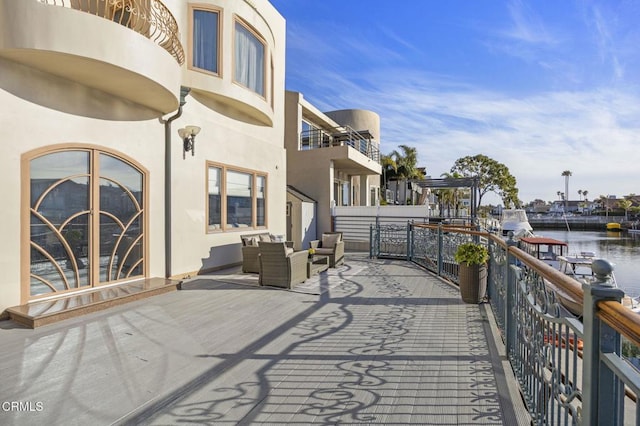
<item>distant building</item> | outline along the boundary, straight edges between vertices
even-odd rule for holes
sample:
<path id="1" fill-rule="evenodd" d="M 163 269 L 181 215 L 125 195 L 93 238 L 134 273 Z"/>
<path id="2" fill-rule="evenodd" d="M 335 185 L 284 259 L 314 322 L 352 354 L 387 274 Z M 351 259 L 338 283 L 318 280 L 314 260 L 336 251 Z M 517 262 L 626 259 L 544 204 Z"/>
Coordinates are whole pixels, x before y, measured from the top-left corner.
<path id="1" fill-rule="evenodd" d="M 285 144 L 287 159 L 287 183 L 317 202 L 317 216 L 316 225 L 318 234 L 331 230 L 332 206 L 376 206 L 379 202 L 381 165 L 380 164 L 380 118 L 374 111 L 355 109 L 322 112 L 304 98 L 303 94 L 287 90 L 285 98 Z"/>
<path id="2" fill-rule="evenodd" d="M 533 201 L 524 209 L 530 214 L 545 214 L 549 212 L 551 206 L 546 202 L 543 200 L 537 199 Z"/>
<path id="3" fill-rule="evenodd" d="M 583 210 L 582 201 L 569 200 L 569 201 L 558 200 L 553 202 L 549 208 L 548 213 L 552 215 L 560 215 L 568 213 L 575 214 L 581 214 Z"/>

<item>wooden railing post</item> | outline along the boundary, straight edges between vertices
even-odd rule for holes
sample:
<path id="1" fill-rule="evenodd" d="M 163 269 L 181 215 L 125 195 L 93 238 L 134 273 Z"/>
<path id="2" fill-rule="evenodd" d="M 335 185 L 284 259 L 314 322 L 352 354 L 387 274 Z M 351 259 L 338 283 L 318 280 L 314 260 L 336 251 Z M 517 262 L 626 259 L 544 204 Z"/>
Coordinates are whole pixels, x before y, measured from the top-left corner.
<path id="1" fill-rule="evenodd" d="M 605 424 L 616 425 L 621 423 L 624 398 L 624 392 L 616 383 L 615 374 L 606 368 L 601 360 L 601 353 L 615 353 L 619 355 L 621 351 L 621 337 L 616 331 L 597 318 L 597 306 L 600 301 L 610 300 L 621 301 L 625 293 L 620 289 L 613 287 L 610 279 L 613 268 L 609 262 L 603 259 L 597 259 L 591 264 L 597 281 L 590 284 L 583 284 L 584 297 L 583 306 L 584 344 L 583 358 L 582 387 L 583 391 L 582 424 L 595 426 Z"/>

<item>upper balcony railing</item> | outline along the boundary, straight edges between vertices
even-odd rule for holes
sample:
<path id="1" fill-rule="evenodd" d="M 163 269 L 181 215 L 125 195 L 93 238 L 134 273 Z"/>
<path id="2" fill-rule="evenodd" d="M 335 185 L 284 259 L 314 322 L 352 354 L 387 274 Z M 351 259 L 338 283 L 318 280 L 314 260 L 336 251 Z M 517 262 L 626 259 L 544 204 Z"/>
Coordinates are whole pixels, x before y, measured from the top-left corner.
<path id="1" fill-rule="evenodd" d="M 413 261 L 455 283 L 459 281 L 459 266 L 454 260 L 456 248 L 462 243 L 472 241 L 488 245 L 490 256 L 488 267 L 488 299 L 505 346 L 507 355 L 534 425 L 613 425 L 640 424 L 640 372 L 628 359 L 640 346 L 640 315 L 620 303 L 624 297 L 624 291 L 611 286 L 609 275 L 594 267 L 594 280 L 581 283 L 519 249 L 514 241 L 504 241 L 492 234 L 455 227 L 409 223 L 405 226 L 370 226 L 370 256 L 400 258 Z M 580 316 L 569 311 L 566 304 L 567 299 L 578 300 Z"/>
<path id="2" fill-rule="evenodd" d="M 300 150 L 306 150 L 331 147 L 336 146 L 350 146 L 379 164 L 380 162 L 380 153 L 377 147 L 373 144 L 371 135 L 367 132 L 359 132 L 354 130 L 348 126 L 334 128 L 329 130 L 315 129 L 302 131 L 300 137 Z"/>
<path id="3" fill-rule="evenodd" d="M 169 52 L 181 66 L 184 62 L 185 56 L 180 39 L 178 24 L 168 8 L 160 0 L 36 0 L 42 3 L 76 9 L 114 22 L 124 26 L 148 38 Z"/>

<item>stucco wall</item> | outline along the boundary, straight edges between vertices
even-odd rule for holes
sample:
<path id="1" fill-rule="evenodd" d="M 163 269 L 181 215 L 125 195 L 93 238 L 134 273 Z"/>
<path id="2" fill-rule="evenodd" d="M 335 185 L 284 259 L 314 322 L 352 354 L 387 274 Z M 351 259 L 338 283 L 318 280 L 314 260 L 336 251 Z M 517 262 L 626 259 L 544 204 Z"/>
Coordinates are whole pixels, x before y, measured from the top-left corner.
<path id="1" fill-rule="evenodd" d="M 5 91 L 0 85 L 0 104 L 8 106 L 0 116 L 0 126 L 3 130 L 3 140 L 14 142 L 0 144 L 0 166 L 3 171 L 4 184 L 0 188 L 0 198 L 3 202 L 2 219 L 0 223 L 0 233 L 3 237 L 3 243 L 0 247 L 0 266 L 3 272 L 0 281 L 0 311 L 7 307 L 20 304 L 20 263 L 29 259 L 21 259 L 21 226 L 25 225 L 21 220 L 21 187 L 29 182 L 21 182 L 21 156 L 29 151 L 43 147 L 64 144 L 80 144 L 121 153 L 136 160 L 140 165 L 148 170 L 149 212 L 162 212 L 164 202 L 163 143 L 164 128 L 155 120 L 124 122 L 97 120 L 63 113 L 31 103 Z M 148 242 L 150 263 L 150 275 L 164 276 L 164 239 L 163 232 L 164 222 L 162 214 L 149 214 Z"/>
<path id="2" fill-rule="evenodd" d="M 371 134 L 374 140 L 379 144 L 380 138 L 380 119 L 378 114 L 372 111 L 359 109 L 345 109 L 326 112 L 326 115 L 342 125 L 346 125 L 357 131 L 368 130 Z"/>
<path id="3" fill-rule="evenodd" d="M 207 162 L 263 173 L 267 175 L 267 230 L 274 234 L 285 234 L 286 178 L 286 164 L 285 151 L 282 145 L 282 129 L 248 125 L 218 113 L 199 103 L 197 99 L 189 96 L 185 107 L 186 113 L 174 122 L 172 135 L 175 139 L 174 145 L 172 177 L 173 207 L 173 241 L 174 245 L 172 270 L 174 275 L 194 272 L 241 261 L 240 234 L 254 232 L 251 228 L 207 233 L 206 211 L 206 188 Z M 181 145 L 176 129 L 187 125 L 197 125 L 202 129 L 196 140 L 196 154 L 193 158 L 189 152 L 183 160 Z"/>
<path id="4" fill-rule="evenodd" d="M 214 101 L 194 90 L 187 98 L 181 116 L 171 124 L 172 261 L 171 276 L 187 276 L 200 271 L 241 262 L 240 231 L 208 233 L 206 223 L 206 174 L 208 161 L 227 165 L 236 169 L 257 171 L 267 176 L 267 231 L 277 234 L 286 234 L 286 156 L 283 144 L 284 130 L 285 21 L 267 0 L 229 2 L 219 0 L 209 2 L 223 6 L 225 17 L 239 16 L 262 33 L 267 43 L 268 69 L 273 64 L 273 97 L 263 98 L 233 82 L 228 73 L 217 83 L 224 95 L 237 96 L 225 105 L 223 96 Z M 149 276 L 165 276 L 164 210 L 165 206 L 165 128 L 163 120 L 175 115 L 175 111 L 161 116 L 159 112 L 88 86 L 0 57 L 0 125 L 4 141 L 0 146 L 0 167 L 3 171 L 4 182 L 0 189 L 3 206 L 0 230 L 3 240 L 0 250 L 0 312 L 25 300 L 20 284 L 29 280 L 21 276 L 20 265 L 30 260 L 23 253 L 26 244 L 28 253 L 28 219 L 21 223 L 21 188 L 30 182 L 21 180 L 21 156 L 31 150 L 68 144 L 79 144 L 118 153 L 131 158 L 148 171 L 147 241 Z M 188 6 L 185 0 L 164 1 L 180 24 L 184 47 L 188 48 Z M 164 87 L 190 86 L 185 64 L 181 73 L 156 67 L 153 78 L 163 81 Z M 176 130 L 187 125 L 198 125 L 202 130 L 196 138 L 195 157 L 188 153 L 183 160 L 182 142 Z M 114 45 L 106 42 L 96 47 L 136 56 L 135 43 L 126 45 L 134 50 L 123 49 L 123 45 Z M 232 50 L 232 28 L 226 25 L 223 39 L 225 56 Z M 268 115 L 269 120 L 260 122 L 241 112 L 245 107 Z M 30 26 L 22 26 L 27 35 Z"/>

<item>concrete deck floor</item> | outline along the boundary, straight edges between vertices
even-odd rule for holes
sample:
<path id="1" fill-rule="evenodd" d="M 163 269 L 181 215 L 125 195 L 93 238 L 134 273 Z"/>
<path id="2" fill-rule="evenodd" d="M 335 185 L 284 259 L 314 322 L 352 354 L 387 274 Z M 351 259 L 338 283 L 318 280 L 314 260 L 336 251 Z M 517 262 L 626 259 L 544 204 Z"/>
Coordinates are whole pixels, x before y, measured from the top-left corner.
<path id="1" fill-rule="evenodd" d="M 407 261 L 369 260 L 363 255 L 349 254 L 346 265 L 311 278 L 298 292 L 257 287 L 257 280 L 223 273 L 197 277 L 184 283 L 182 291 L 165 294 L 32 330 L 8 321 L 0 322 L 0 425 L 87 425 L 130 424 L 172 425 L 185 423 L 215 425 L 252 424 L 294 425 L 315 424 L 341 424 L 502 425 L 529 424 L 492 323 L 488 306 L 462 304 L 458 290 Z"/>

